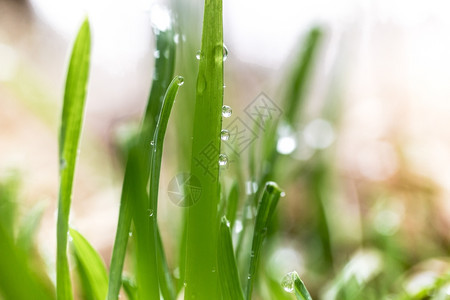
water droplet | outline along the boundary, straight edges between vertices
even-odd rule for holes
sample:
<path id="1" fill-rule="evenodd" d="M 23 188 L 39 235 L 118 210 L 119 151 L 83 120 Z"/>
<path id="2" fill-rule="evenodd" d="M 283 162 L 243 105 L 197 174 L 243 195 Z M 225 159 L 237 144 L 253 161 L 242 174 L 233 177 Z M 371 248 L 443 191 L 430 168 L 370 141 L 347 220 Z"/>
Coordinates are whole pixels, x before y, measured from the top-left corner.
<path id="1" fill-rule="evenodd" d="M 220 154 L 219 157 L 219 164 L 220 166 L 224 166 L 228 163 L 228 159 L 227 155 L 223 154 Z"/>
<path id="2" fill-rule="evenodd" d="M 236 220 L 234 226 L 234 230 L 236 234 L 237 232 L 237 234 L 241 232 L 243 230 L 243 226 L 242 221 L 238 220 Z"/>
<path id="3" fill-rule="evenodd" d="M 182 76 L 178 76 L 178 86 L 182 86 L 184 83 L 184 78 Z"/>
<path id="4" fill-rule="evenodd" d="M 228 54 L 228 50 L 225 44 L 223 44 L 223 61 L 226 61 Z"/>
<path id="5" fill-rule="evenodd" d="M 177 45 L 179 42 L 179 34 L 175 34 L 174 37 L 174 41 Z"/>
<path id="6" fill-rule="evenodd" d="M 206 89 L 206 85 L 207 83 L 205 78 L 204 75 L 200 75 L 200 76 L 197 81 L 197 92 L 198 94 L 202 94 L 205 90 Z"/>
<path id="7" fill-rule="evenodd" d="M 284 276 L 281 282 L 281 285 L 286 292 L 293 293 L 294 291 L 294 285 L 296 273 L 295 271 L 291 272 L 290 272 Z"/>
<path id="8" fill-rule="evenodd" d="M 225 83 L 223 86 L 224 90 L 226 87 Z"/>
<path id="9" fill-rule="evenodd" d="M 196 59 L 199 60 L 201 59 L 201 50 L 198 50 L 196 54 Z"/>
<path id="10" fill-rule="evenodd" d="M 255 255 L 254 251 L 252 249 L 250 256 L 250 257 L 254 257 Z"/>
<path id="11" fill-rule="evenodd" d="M 229 140 L 230 136 L 230 134 L 228 130 L 224 129 L 222 130 L 221 131 L 221 135 L 220 133 L 221 140 L 225 141 Z"/>
<path id="12" fill-rule="evenodd" d="M 154 57 L 157 59 L 161 58 L 160 57 L 160 51 L 159 50 L 155 50 L 154 53 Z"/>
<path id="13" fill-rule="evenodd" d="M 248 275 L 247 279 L 248 278 L 249 281 L 251 279 L 251 275 Z"/>
<path id="14" fill-rule="evenodd" d="M 150 143 L 151 146 L 153 147 L 155 144 L 156 143 L 152 140 Z"/>
<path id="15" fill-rule="evenodd" d="M 154 214 L 153 210 L 151 209 L 149 209 L 149 215 L 151 218 Z"/>
<path id="16" fill-rule="evenodd" d="M 280 193 L 280 197 L 285 197 L 286 195 L 286 193 L 284 191 Z"/>
<path id="17" fill-rule="evenodd" d="M 130 230 L 129 235 L 131 238 L 133 234 L 132 235 L 132 231 L 131 232 Z"/>
<path id="18" fill-rule="evenodd" d="M 214 269 L 212 269 L 212 272 L 215 273 L 217 271 Z"/>
<path id="19" fill-rule="evenodd" d="M 226 118 L 230 117 L 232 114 L 232 109 L 231 107 L 227 105 L 223 105 L 222 110 L 222 116 Z"/>

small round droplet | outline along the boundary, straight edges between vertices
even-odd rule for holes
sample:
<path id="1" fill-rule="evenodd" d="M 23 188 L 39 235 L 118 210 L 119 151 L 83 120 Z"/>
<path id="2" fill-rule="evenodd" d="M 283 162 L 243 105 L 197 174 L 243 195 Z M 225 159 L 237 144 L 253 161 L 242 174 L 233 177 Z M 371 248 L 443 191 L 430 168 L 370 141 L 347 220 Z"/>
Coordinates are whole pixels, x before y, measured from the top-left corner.
<path id="1" fill-rule="evenodd" d="M 230 117 L 232 114 L 232 109 L 231 107 L 227 105 L 223 105 L 222 110 L 222 116 L 226 118 Z"/>
<path id="2" fill-rule="evenodd" d="M 149 211 L 149 215 L 151 218 L 154 214 L 153 210 L 150 209 Z"/>
<path id="3" fill-rule="evenodd" d="M 178 86 L 182 86 L 184 83 L 184 78 L 182 76 L 178 76 Z"/>
<path id="4" fill-rule="evenodd" d="M 223 61 L 226 61 L 228 54 L 228 50 L 225 44 L 223 44 Z"/>
<path id="5" fill-rule="evenodd" d="M 132 235 L 132 231 L 131 232 L 130 230 L 129 235 L 131 238 L 133 234 Z"/>
<path id="6" fill-rule="evenodd" d="M 229 140 L 230 136 L 230 134 L 228 130 L 224 129 L 222 130 L 221 131 L 221 135 L 220 133 L 221 140 L 225 141 Z"/>
<path id="7" fill-rule="evenodd" d="M 284 191 L 280 193 L 280 197 L 282 197 L 282 198 L 286 196 L 286 193 Z"/>
<path id="8" fill-rule="evenodd" d="M 198 50 L 196 54 L 196 59 L 199 60 L 201 59 L 201 50 Z"/>
<path id="9" fill-rule="evenodd" d="M 160 51 L 159 50 L 155 50 L 154 53 L 154 57 L 157 59 L 161 58 L 160 57 Z"/>
<path id="10" fill-rule="evenodd" d="M 293 293 L 294 291 L 295 273 L 295 271 L 289 273 L 284 276 L 281 282 L 281 285 L 286 292 Z"/>
<path id="11" fill-rule="evenodd" d="M 151 146 L 153 147 L 155 144 L 156 143 L 152 140 L 150 143 Z"/>
<path id="12" fill-rule="evenodd" d="M 228 159 L 227 155 L 223 154 L 220 154 L 219 157 L 219 164 L 220 166 L 224 166 L 228 163 Z"/>

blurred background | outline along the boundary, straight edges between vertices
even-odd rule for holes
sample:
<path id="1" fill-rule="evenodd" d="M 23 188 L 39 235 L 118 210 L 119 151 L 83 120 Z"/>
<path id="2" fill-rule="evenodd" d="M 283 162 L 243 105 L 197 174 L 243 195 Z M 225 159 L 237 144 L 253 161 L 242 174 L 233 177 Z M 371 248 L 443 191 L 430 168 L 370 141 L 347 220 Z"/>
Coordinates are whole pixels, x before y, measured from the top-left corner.
<path id="1" fill-rule="evenodd" d="M 449 272 L 450 230 L 450 58 L 450 23 L 447 1 L 385 0 L 298 1 L 224 0 L 224 41 L 228 49 L 225 71 L 224 103 L 232 107 L 234 117 L 245 116 L 245 109 L 262 92 L 281 107 L 307 34 L 314 26 L 322 32 L 317 53 L 302 95 L 301 113 L 293 133 L 278 141 L 277 149 L 286 168 L 276 171 L 277 178 L 287 195 L 280 203 L 277 225 L 280 231 L 267 252 L 267 269 L 278 277 L 295 268 L 309 285 L 314 295 L 331 293 L 325 286 L 349 270 L 365 270 L 368 278 L 386 271 L 384 279 L 375 280 L 375 285 L 387 294 L 391 291 L 384 281 L 407 277 L 400 285 L 407 290 L 428 284 L 443 272 Z M 17 184 L 21 216 L 37 205 L 45 205 L 45 213 L 39 228 L 38 245 L 52 270 L 55 259 L 57 186 L 58 180 L 57 139 L 65 76 L 71 44 L 84 17 L 89 16 L 93 34 L 92 63 L 79 161 L 75 179 L 72 222 L 86 237 L 109 263 L 117 221 L 122 175 L 120 145 L 138 125 L 148 97 L 153 72 L 154 38 L 151 25 L 156 3 L 149 0 L 81 1 L 63 0 L 0 0 L 0 181 L 4 184 Z M 200 46 L 202 0 L 157 2 L 170 8 L 178 33 L 177 67 L 175 73 L 184 76 L 185 83 L 175 104 L 166 140 L 160 189 L 160 221 L 165 243 L 169 249 L 176 244 L 178 220 L 182 209 L 169 201 L 166 193 L 169 182 L 178 172 L 185 171 L 190 161 L 179 153 L 190 152 L 189 122 L 198 65 L 195 55 Z M 168 253 L 169 261 L 175 261 L 174 254 Z M 225 181 L 234 176 L 230 174 L 224 173 Z"/>

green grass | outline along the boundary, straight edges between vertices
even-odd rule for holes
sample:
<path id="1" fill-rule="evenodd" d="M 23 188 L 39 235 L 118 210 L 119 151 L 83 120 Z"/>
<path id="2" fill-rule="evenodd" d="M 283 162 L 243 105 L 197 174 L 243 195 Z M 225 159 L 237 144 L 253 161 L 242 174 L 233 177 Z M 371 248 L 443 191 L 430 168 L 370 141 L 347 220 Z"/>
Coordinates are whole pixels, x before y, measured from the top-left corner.
<path id="1" fill-rule="evenodd" d="M 67 254 L 67 243 L 69 228 L 69 218 L 72 195 L 72 191 L 76 160 L 78 155 L 78 147 L 81 131 L 85 99 L 88 80 L 90 55 L 90 30 L 88 20 L 85 20 L 80 29 L 74 44 L 69 66 L 66 82 L 59 140 L 60 183 L 60 187 L 58 207 L 57 234 L 57 298 L 68 300 L 73 298 L 68 259 Z"/>
<path id="2" fill-rule="evenodd" d="M 381 236 L 372 229 L 370 220 L 362 220 L 362 242 L 356 245 L 339 239 L 335 232 L 345 217 L 330 218 L 334 198 L 339 196 L 331 148 L 317 152 L 309 161 L 301 163 L 277 151 L 279 128 L 288 126 L 294 132 L 301 130 L 300 124 L 307 121 L 308 91 L 326 31 L 313 27 L 306 35 L 286 77 L 282 79 L 283 101 L 280 105 L 283 115 L 278 119 L 271 120 L 263 131 L 254 126 L 260 137 L 230 168 L 219 166 L 219 154 L 228 154 L 221 141 L 224 74 L 222 8 L 222 0 L 205 0 L 199 61 L 195 61 L 195 39 L 182 42 L 175 22 L 165 30 L 154 29 L 157 55 L 155 59 L 152 83 L 146 108 L 138 131 L 123 148 L 125 164 L 117 227 L 109 270 L 100 254 L 81 233 L 68 226 L 76 161 L 81 133 L 89 71 L 90 41 L 89 21 L 84 21 L 75 40 L 67 74 L 59 136 L 60 188 L 58 203 L 56 279 L 54 283 L 35 242 L 38 227 L 45 208 L 41 203 L 21 215 L 19 203 L 20 175 L 0 179 L 0 299 L 82 299 L 115 300 L 120 297 L 133 300 L 220 299 L 246 300 L 257 299 L 303 300 L 320 299 L 383 299 L 387 294 L 392 299 L 445 299 L 450 281 L 450 263 L 442 259 L 441 266 L 448 266 L 432 282 L 413 293 L 404 290 L 417 262 L 427 258 L 425 254 L 405 256 L 406 251 L 396 237 Z M 173 167 L 173 159 L 162 160 L 164 153 L 181 155 L 180 169 L 189 171 L 200 183 L 201 194 L 197 202 L 187 207 L 169 206 L 170 215 L 182 215 L 182 220 L 170 219 L 178 231 L 176 237 L 165 245 L 167 231 L 157 217 L 162 192 L 160 188 L 162 171 Z M 280 261 L 287 258 L 295 262 L 289 246 L 301 252 L 303 270 L 286 271 Z M 329 101 L 319 114 L 338 127 L 339 106 Z M 434 258 L 448 254 L 444 238 L 440 245 L 429 251 Z M 175 128 L 179 150 L 166 142 Z M 186 74 L 175 76 L 176 55 Z M 289 224 L 289 213 L 299 214 L 295 224 Z M 256 191 L 246 191 L 246 179 L 250 185 L 257 184 Z M 182 15 L 187 5 L 175 1 Z M 183 24 L 190 24 L 189 16 L 183 15 Z M 364 246 L 372 246 L 375 250 L 357 250 Z M 182 113 L 171 113 L 177 110 L 176 97 Z M 201 33 L 196 31 L 186 36 L 193 37 Z"/>

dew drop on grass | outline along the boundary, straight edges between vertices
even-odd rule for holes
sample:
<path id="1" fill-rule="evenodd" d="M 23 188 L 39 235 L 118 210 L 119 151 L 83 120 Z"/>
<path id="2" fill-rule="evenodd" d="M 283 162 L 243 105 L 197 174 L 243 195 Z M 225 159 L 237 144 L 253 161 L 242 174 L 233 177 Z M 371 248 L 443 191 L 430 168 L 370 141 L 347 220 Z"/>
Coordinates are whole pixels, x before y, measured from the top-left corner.
<path id="1" fill-rule="evenodd" d="M 155 50 L 154 53 L 154 57 L 157 59 L 161 58 L 160 57 L 160 51 L 159 50 Z"/>
<path id="2" fill-rule="evenodd" d="M 149 211 L 149 215 L 151 218 L 154 214 L 153 210 L 150 209 Z"/>
<path id="3" fill-rule="evenodd" d="M 132 234 L 133 235 L 131 231 L 129 233 L 130 238 L 131 236 L 132 238 Z"/>
<path id="4" fill-rule="evenodd" d="M 198 50 L 196 54 L 196 59 L 199 60 L 201 59 L 201 50 Z"/>
<path id="5" fill-rule="evenodd" d="M 281 282 L 281 285 L 286 292 L 293 293 L 294 291 L 295 276 L 295 272 L 290 272 L 284 276 Z"/>
<path id="6" fill-rule="evenodd" d="M 174 41 L 177 45 L 179 42 L 179 34 L 175 34 L 174 37 Z"/>
<path id="7" fill-rule="evenodd" d="M 226 118 L 230 117 L 232 114 L 232 109 L 231 107 L 227 105 L 223 105 L 222 110 L 222 116 Z"/>
<path id="8" fill-rule="evenodd" d="M 184 77 L 180 76 L 178 76 L 178 86 L 182 86 L 184 83 Z"/>
<path id="9" fill-rule="evenodd" d="M 223 61 L 226 61 L 228 54 L 228 50 L 225 44 L 223 44 Z"/>
<path id="10" fill-rule="evenodd" d="M 152 140 L 150 143 L 150 144 L 152 148 L 155 144 L 156 143 Z"/>
<path id="11" fill-rule="evenodd" d="M 221 135 L 220 133 L 221 140 L 225 141 L 229 140 L 230 136 L 230 134 L 228 130 L 224 129 L 222 130 L 221 131 Z"/>
<path id="12" fill-rule="evenodd" d="M 221 166 L 225 166 L 228 162 L 228 158 L 226 154 L 220 154 L 219 157 L 219 165 Z"/>

